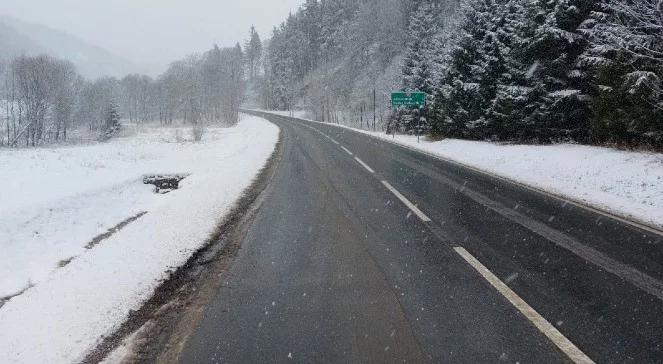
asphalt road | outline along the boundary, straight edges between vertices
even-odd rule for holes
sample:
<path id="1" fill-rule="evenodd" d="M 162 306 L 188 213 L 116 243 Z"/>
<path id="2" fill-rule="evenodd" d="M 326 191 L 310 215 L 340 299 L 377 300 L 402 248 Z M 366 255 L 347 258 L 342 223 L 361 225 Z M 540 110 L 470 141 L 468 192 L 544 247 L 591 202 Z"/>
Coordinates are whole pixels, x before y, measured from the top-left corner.
<path id="1" fill-rule="evenodd" d="M 578 362 L 619 363 L 663 363 L 663 238 L 657 233 L 485 174 L 338 127 L 273 116 L 265 116 L 283 129 L 284 154 L 262 207 L 242 243 L 241 251 L 223 279 L 223 285 L 179 358 L 183 363 L 336 362 L 550 363 Z"/>

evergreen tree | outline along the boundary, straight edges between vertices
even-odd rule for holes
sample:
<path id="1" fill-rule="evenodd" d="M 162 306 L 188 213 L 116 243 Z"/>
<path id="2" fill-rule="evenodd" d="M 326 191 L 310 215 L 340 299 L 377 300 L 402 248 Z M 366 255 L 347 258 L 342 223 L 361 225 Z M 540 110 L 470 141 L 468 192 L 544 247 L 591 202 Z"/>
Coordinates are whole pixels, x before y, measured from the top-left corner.
<path id="1" fill-rule="evenodd" d="M 420 0 L 410 19 L 408 30 L 408 45 L 404 62 L 402 69 L 403 87 L 405 91 L 414 91 L 423 92 L 429 95 L 429 104 L 435 92 L 438 66 L 438 59 L 441 49 L 438 36 L 441 32 L 440 7 L 435 0 Z M 419 126 L 426 132 L 430 131 L 428 111 L 425 107 L 420 109 L 405 109 L 397 110 L 393 120 L 399 122 L 394 127 L 408 131 L 413 131 Z"/>
<path id="2" fill-rule="evenodd" d="M 258 70 L 262 55 L 262 43 L 260 39 L 259 35 L 256 31 L 253 25 L 250 30 L 249 38 L 246 42 L 244 48 L 244 52 L 246 57 L 248 68 L 248 77 L 250 81 L 253 81 L 257 75 Z"/>
<path id="3" fill-rule="evenodd" d="M 528 86 L 532 89 L 528 102 L 531 106 L 530 113 L 524 117 L 531 129 L 524 131 L 521 136 L 545 142 L 560 140 L 569 140 L 586 141 L 588 137 L 589 121 L 591 117 L 589 87 L 586 76 L 578 66 L 580 57 L 588 47 L 588 43 L 580 28 L 597 6 L 594 0 L 536 0 L 529 3 L 528 12 L 523 51 L 519 53 L 518 59 L 522 65 L 529 65 Z"/>
<path id="4" fill-rule="evenodd" d="M 320 5 L 321 9 L 320 50 L 322 60 L 326 64 L 336 59 L 342 55 L 345 40 L 350 37 L 350 28 L 358 10 L 358 6 L 357 2 L 350 0 L 323 0 Z"/>
<path id="5" fill-rule="evenodd" d="M 519 140 L 527 139 L 526 131 L 532 129 L 527 116 L 532 112 L 532 99 L 533 91 L 529 84 L 533 72 L 538 66 L 537 62 L 524 64 L 518 54 L 527 46 L 526 38 L 528 34 L 527 21 L 529 15 L 526 10 L 525 2 L 521 0 L 500 1 L 499 11 L 493 31 L 494 47 L 492 59 L 492 76 L 487 79 L 497 83 L 489 94 L 493 99 L 486 113 L 486 119 L 492 123 L 490 130 L 491 138 L 502 140 L 514 139 Z"/>
<path id="6" fill-rule="evenodd" d="M 662 9 L 658 9 L 652 0 L 631 4 L 621 3 L 611 0 L 606 0 L 601 10 L 593 13 L 591 18 L 584 23 L 584 30 L 591 40 L 591 45 L 581 57 L 581 65 L 589 76 L 592 87 L 592 103 L 591 138 L 594 143 L 607 143 L 647 144 L 659 147 L 663 144 L 663 126 L 660 122 L 663 116 L 663 102 L 661 95 L 663 72 L 663 62 L 657 59 L 656 53 L 663 50 L 660 40 L 661 24 L 657 27 L 642 27 L 637 25 L 653 24 L 657 18 L 660 23 Z"/>
<path id="7" fill-rule="evenodd" d="M 117 106 L 112 100 L 107 107 L 106 113 L 105 115 L 104 126 L 100 140 L 105 141 L 109 140 L 119 132 L 121 127 L 120 118 Z"/>
<path id="8" fill-rule="evenodd" d="M 449 56 L 445 72 L 440 81 L 441 85 L 435 96 L 435 102 L 433 106 L 434 120 L 431 130 L 433 134 L 451 137 L 479 137 L 479 130 L 487 125 L 485 116 L 492 100 L 493 87 L 489 83 L 495 72 L 489 67 L 498 66 L 500 61 L 499 48 L 493 44 L 494 34 L 493 15 L 497 7 L 493 0 L 466 0 L 461 5 L 462 17 L 458 31 L 455 37 L 455 44 Z"/>

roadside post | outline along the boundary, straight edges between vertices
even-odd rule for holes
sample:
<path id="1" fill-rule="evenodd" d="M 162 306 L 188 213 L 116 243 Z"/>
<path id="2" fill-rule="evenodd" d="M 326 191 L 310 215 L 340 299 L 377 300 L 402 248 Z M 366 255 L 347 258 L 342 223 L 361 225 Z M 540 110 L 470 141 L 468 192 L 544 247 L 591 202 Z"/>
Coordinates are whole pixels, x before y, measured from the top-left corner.
<path id="1" fill-rule="evenodd" d="M 373 131 L 376 131 L 376 90 L 377 89 L 373 88 Z"/>
<path id="2" fill-rule="evenodd" d="M 391 104 L 394 109 L 399 108 L 418 108 L 423 110 L 426 106 L 426 93 L 417 91 L 416 92 L 396 91 L 392 92 L 391 99 Z M 420 139 L 421 127 L 421 119 L 420 116 L 417 120 L 417 139 L 419 144 Z M 394 131 L 394 137 L 395 135 L 395 129 Z"/>

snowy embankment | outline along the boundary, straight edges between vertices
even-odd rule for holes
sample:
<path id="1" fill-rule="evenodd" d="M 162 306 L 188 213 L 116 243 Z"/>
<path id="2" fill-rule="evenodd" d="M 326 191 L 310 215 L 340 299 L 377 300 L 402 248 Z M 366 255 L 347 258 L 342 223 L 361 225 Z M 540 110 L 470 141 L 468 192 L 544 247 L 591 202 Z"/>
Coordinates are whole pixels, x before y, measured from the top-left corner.
<path id="1" fill-rule="evenodd" d="M 0 308 L 0 362 L 68 363 L 79 361 L 105 335 L 117 328 L 126 318 L 130 310 L 138 309 L 173 268 L 181 265 L 202 246 L 267 161 L 275 147 L 279 132 L 277 127 L 259 118 L 246 117 L 234 128 L 209 128 L 201 143 L 176 142 L 188 129 L 146 129 L 131 137 L 120 138 L 106 144 L 64 148 L 0 151 L 0 168 L 3 178 L 3 187 L 0 191 L 0 244 L 3 254 L 0 264 L 0 297 L 15 295 Z M 186 173 L 191 175 L 180 183 L 180 189 L 164 195 L 154 194 L 151 186 L 143 185 L 142 176 L 150 173 Z M 141 213 L 145 214 L 103 240 L 94 239 L 120 223 Z"/>
<path id="2" fill-rule="evenodd" d="M 566 144 L 544 146 L 528 145 L 505 145 L 487 142 L 478 142 L 450 139 L 432 142 L 423 139 L 418 144 L 416 136 L 402 135 L 391 135 L 339 125 L 339 127 L 353 130 L 453 161 L 585 204 L 658 227 L 663 227 L 663 154 L 622 151 L 608 148 Z M 289 112 L 276 112 L 281 115 L 289 116 Z M 294 115 L 302 115 L 300 111 Z"/>

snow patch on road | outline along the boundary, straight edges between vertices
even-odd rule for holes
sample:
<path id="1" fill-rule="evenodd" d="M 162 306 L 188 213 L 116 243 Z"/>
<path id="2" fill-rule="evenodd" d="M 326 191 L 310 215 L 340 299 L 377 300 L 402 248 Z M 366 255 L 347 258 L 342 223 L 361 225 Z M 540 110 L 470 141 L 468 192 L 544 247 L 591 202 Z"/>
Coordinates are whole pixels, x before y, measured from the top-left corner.
<path id="1" fill-rule="evenodd" d="M 265 164 L 275 147 L 279 132 L 277 127 L 259 118 L 246 117 L 234 128 L 210 128 L 201 143 L 174 143 L 174 129 L 147 129 L 132 138 L 121 138 L 110 143 L 80 147 L 4 151 L 0 152 L 0 164 L 8 186 L 0 192 L 0 245 L 4 255 L 0 265 L 0 292 L 11 295 L 27 285 L 33 286 L 0 307 L 0 362 L 70 363 L 79 361 L 107 334 L 117 328 L 127 318 L 129 311 L 138 309 L 170 271 L 185 263 L 192 253 L 200 248 Z M 141 184 L 144 173 L 190 173 L 180 185 L 180 189 L 165 195 L 153 194 L 150 186 Z M 149 212 L 90 250 L 84 248 L 93 238 L 141 211 Z M 72 257 L 76 258 L 62 267 L 57 264 Z"/>

